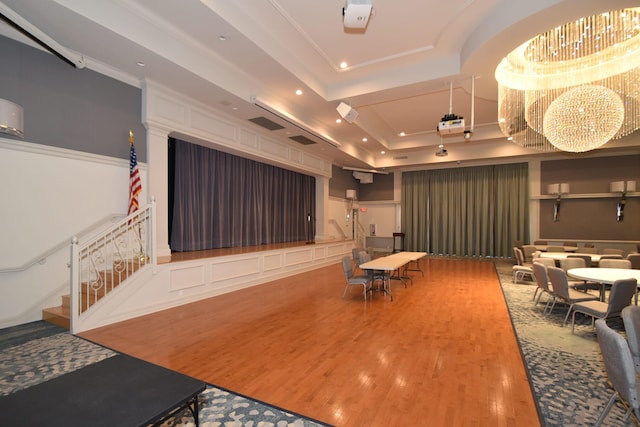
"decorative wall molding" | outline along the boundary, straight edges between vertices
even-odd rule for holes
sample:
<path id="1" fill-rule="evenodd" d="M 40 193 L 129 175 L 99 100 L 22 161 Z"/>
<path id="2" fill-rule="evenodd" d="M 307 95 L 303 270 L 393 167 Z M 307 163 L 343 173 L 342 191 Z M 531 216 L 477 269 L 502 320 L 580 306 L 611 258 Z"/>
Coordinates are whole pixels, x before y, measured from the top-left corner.
<path id="1" fill-rule="evenodd" d="M 331 177 L 331 161 L 305 152 L 293 146 L 288 142 L 282 141 L 262 133 L 260 129 L 252 129 L 235 119 L 200 103 L 152 82 L 146 81 L 143 86 L 143 120 L 147 126 L 158 126 L 172 130 L 171 134 L 179 136 L 184 135 L 210 143 L 213 148 L 220 147 L 235 154 L 239 154 L 252 159 L 273 164 L 277 166 L 316 176 Z"/>
<path id="2" fill-rule="evenodd" d="M 23 141 L 14 140 L 0 137 L 0 150 L 8 150 L 62 158 L 74 160 L 79 160 L 94 163 L 120 167 L 129 167 L 129 159 L 122 159 L 68 149 L 45 145 Z M 138 162 L 138 166 L 140 170 L 147 170 L 147 164 L 142 162 Z"/>

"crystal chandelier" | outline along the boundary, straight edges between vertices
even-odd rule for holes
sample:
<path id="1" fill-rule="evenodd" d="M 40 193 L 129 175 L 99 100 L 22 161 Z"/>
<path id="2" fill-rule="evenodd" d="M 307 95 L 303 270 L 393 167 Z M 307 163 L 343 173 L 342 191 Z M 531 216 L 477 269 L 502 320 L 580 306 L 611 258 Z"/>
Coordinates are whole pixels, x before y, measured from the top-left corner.
<path id="1" fill-rule="evenodd" d="M 543 151 L 556 151 L 584 152 L 595 149 L 614 139 L 622 138 L 640 128 L 640 8 L 629 8 L 587 17 L 562 25 L 537 36 L 518 47 L 504 58 L 496 69 L 495 76 L 499 84 L 499 125 L 502 132 L 514 142 L 525 147 Z"/>

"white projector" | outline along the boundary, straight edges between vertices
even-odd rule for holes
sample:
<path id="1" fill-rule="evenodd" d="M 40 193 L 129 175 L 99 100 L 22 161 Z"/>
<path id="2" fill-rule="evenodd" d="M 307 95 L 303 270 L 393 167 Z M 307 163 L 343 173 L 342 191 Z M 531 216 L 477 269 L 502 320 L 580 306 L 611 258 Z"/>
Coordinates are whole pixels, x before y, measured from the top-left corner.
<path id="1" fill-rule="evenodd" d="M 438 132 L 443 135 L 451 135 L 460 134 L 464 133 L 465 127 L 464 119 L 462 118 L 451 120 L 446 120 L 439 122 L 438 127 Z"/>
<path id="2" fill-rule="evenodd" d="M 371 13 L 372 7 L 371 0 L 347 0 L 347 4 L 345 8 L 343 8 L 343 24 L 345 28 L 349 28 L 362 29 L 366 27 Z"/>

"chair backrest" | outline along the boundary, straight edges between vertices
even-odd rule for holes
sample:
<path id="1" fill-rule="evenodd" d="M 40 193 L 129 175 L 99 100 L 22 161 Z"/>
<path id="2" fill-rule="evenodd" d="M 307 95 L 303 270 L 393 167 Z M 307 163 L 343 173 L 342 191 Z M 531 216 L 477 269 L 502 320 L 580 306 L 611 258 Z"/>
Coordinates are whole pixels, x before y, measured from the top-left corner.
<path id="1" fill-rule="evenodd" d="M 547 268 L 542 263 L 534 262 L 532 267 L 535 279 L 538 287 L 544 290 L 549 291 L 551 290 L 549 286 L 549 281 L 547 273 Z"/>
<path id="2" fill-rule="evenodd" d="M 607 317 L 612 317 L 619 316 L 624 308 L 630 305 L 632 299 L 637 289 L 637 279 L 622 279 L 620 280 L 616 280 L 612 285 L 609 297 L 607 313 Z"/>
<path id="3" fill-rule="evenodd" d="M 623 255 L 613 254 L 604 254 L 600 256 L 600 260 L 607 259 L 623 259 L 622 256 Z"/>
<path id="4" fill-rule="evenodd" d="M 613 254 L 620 255 L 622 256 L 624 252 L 622 249 L 610 248 L 605 248 L 602 250 L 602 254 Z"/>
<path id="5" fill-rule="evenodd" d="M 593 248 L 596 246 L 593 243 L 587 242 L 585 244 L 584 242 L 583 248 Z"/>
<path id="6" fill-rule="evenodd" d="M 517 265 L 522 266 L 523 266 L 525 262 L 524 259 L 524 255 L 522 251 L 517 247 L 513 247 L 514 257 Z"/>
<path id="7" fill-rule="evenodd" d="M 640 400 L 639 399 L 636 378 L 636 374 L 632 356 L 628 345 L 625 339 L 618 333 L 609 327 L 604 319 L 598 319 L 595 323 L 598 343 L 602 353 L 608 378 L 619 395 L 634 408 L 638 408 Z"/>
<path id="8" fill-rule="evenodd" d="M 371 256 L 368 252 L 364 251 L 362 251 L 358 253 L 359 259 L 359 264 L 363 264 L 367 262 L 371 261 Z"/>
<path id="9" fill-rule="evenodd" d="M 352 248 L 352 255 L 355 266 L 356 267 L 358 267 L 360 263 L 359 258 L 359 253 L 365 249 L 357 247 L 356 248 Z"/>
<path id="10" fill-rule="evenodd" d="M 627 260 L 619 259 L 603 259 L 601 258 L 599 262 L 599 267 L 602 268 L 614 268 L 627 269 L 631 269 L 631 261 Z"/>
<path id="11" fill-rule="evenodd" d="M 537 251 L 536 247 L 533 245 L 523 245 L 522 249 L 524 256 L 525 262 L 527 262 L 531 260 L 534 252 Z"/>
<path id="12" fill-rule="evenodd" d="M 547 252 L 565 252 L 565 248 L 562 246 L 553 246 L 549 245 L 551 246 L 547 246 Z"/>
<path id="13" fill-rule="evenodd" d="M 521 249 L 524 244 L 525 243 L 521 240 L 517 240 L 514 242 L 514 246 Z"/>
<path id="14" fill-rule="evenodd" d="M 352 259 L 348 256 L 344 256 L 342 259 L 342 265 L 345 276 L 347 280 L 353 277 Z"/>
<path id="15" fill-rule="evenodd" d="M 567 259 L 582 259 L 584 263 L 584 267 L 591 267 L 591 256 L 587 255 L 576 254 L 572 254 L 567 256 Z M 581 267 L 577 267 L 575 268 L 579 268 Z"/>
<path id="16" fill-rule="evenodd" d="M 580 253 L 587 254 L 596 254 L 598 253 L 597 248 L 584 246 L 584 247 L 579 248 L 578 252 Z"/>
<path id="17" fill-rule="evenodd" d="M 632 355 L 636 371 L 640 373 L 640 306 L 631 305 L 624 308 L 621 315 L 623 320 L 628 342 L 628 345 Z"/>
<path id="18" fill-rule="evenodd" d="M 554 294 L 566 300 L 570 300 L 568 281 L 565 271 L 563 269 L 556 267 L 548 267 L 547 272 Z"/>
<path id="19" fill-rule="evenodd" d="M 640 253 L 636 253 L 632 254 L 629 254 L 626 259 L 630 261 L 632 266 L 631 268 L 634 269 L 640 269 Z"/>
<path id="20" fill-rule="evenodd" d="M 588 266 L 583 258 L 579 257 L 568 257 L 560 260 L 560 266 L 566 273 L 569 269 L 576 268 L 584 268 Z M 589 261 L 590 263 L 590 256 Z"/>
<path id="21" fill-rule="evenodd" d="M 554 259 L 550 258 L 534 258 L 533 261 L 534 264 L 537 263 L 544 265 L 545 267 L 549 267 L 550 266 L 555 267 L 556 265 L 556 263 Z"/>

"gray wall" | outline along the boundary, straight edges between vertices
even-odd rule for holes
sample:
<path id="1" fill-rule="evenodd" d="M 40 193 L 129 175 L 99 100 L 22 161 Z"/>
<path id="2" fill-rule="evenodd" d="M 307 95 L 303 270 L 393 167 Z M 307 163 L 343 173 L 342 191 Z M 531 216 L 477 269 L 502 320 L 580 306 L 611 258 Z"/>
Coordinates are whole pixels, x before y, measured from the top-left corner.
<path id="1" fill-rule="evenodd" d="M 362 184 L 353 177 L 352 171 L 343 169 L 334 165 L 332 168 L 332 177 L 329 183 L 329 193 L 330 197 L 346 198 L 346 189 L 355 189 L 357 192 L 357 199 L 360 201 L 382 201 L 393 200 L 394 194 L 394 177 L 393 172 L 387 175 L 377 174 L 373 174 L 373 183 L 367 184 Z"/>
<path id="2" fill-rule="evenodd" d="M 640 240 L 640 197 L 628 197 L 623 222 L 616 221 L 616 210 L 620 197 L 573 198 L 564 197 L 561 201 L 559 221 L 553 222 L 553 212 L 555 200 L 540 200 L 540 237 L 546 239 L 591 240 Z M 541 194 L 547 194 L 547 185 L 554 183 L 570 183 L 570 195 L 609 193 L 609 185 L 611 181 L 636 180 L 636 184 L 640 189 L 640 155 L 626 155 L 628 156 L 582 158 L 541 162 Z"/>
<path id="3" fill-rule="evenodd" d="M 138 160 L 146 163 L 146 132 L 141 123 L 141 90 L 87 69 L 76 69 L 51 54 L 4 37 L 0 36 L 0 51 L 2 55 L 2 64 L 0 68 L 0 97 L 21 105 L 24 110 L 24 123 L 25 141 L 119 158 L 129 158 L 128 136 L 129 128 L 134 131 Z"/>

